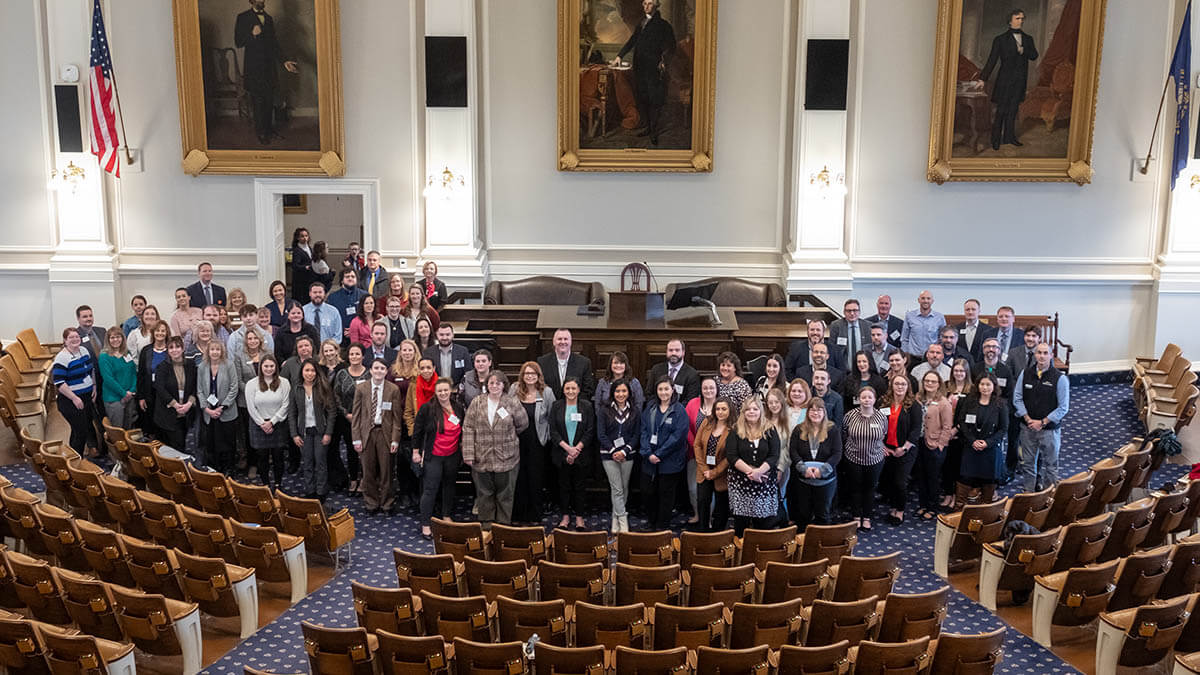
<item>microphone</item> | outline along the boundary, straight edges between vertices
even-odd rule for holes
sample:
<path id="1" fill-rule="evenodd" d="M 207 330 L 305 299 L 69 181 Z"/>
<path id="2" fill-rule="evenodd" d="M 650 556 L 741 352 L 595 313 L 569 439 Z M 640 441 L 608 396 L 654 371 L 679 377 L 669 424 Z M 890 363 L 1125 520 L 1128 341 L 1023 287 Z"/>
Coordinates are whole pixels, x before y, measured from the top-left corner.
<path id="1" fill-rule="evenodd" d="M 660 292 L 659 289 L 656 277 L 651 271 L 648 265 L 648 261 L 643 260 L 641 264 L 645 267 L 648 277 L 647 289 L 649 286 L 649 282 L 652 281 L 654 282 L 654 292 L 656 293 Z"/>
<path id="2" fill-rule="evenodd" d="M 696 306 L 706 307 L 710 310 L 711 316 L 711 325 L 721 325 L 722 323 L 717 312 L 717 306 L 711 301 L 697 295 L 692 297 L 690 303 L 691 305 Z"/>

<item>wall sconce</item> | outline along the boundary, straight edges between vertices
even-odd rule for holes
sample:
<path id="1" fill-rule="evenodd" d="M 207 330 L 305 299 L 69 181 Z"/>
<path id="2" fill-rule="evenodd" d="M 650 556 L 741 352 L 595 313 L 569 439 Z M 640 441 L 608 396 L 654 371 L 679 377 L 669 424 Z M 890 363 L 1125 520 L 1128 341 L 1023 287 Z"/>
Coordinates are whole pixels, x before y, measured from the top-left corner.
<path id="1" fill-rule="evenodd" d="M 1190 189 L 1200 191 L 1200 172 L 1192 175 L 1190 182 Z"/>
<path id="2" fill-rule="evenodd" d="M 67 166 L 61 170 L 52 168 L 47 186 L 49 190 L 56 191 L 68 190 L 74 195 L 86 177 L 85 170 L 77 165 L 75 165 L 73 161 L 69 161 Z"/>
<path id="3" fill-rule="evenodd" d="M 826 165 L 818 172 L 809 175 L 809 184 L 820 190 L 823 197 L 827 197 L 831 194 L 844 195 L 847 191 L 845 184 L 845 174 L 840 172 L 835 174 Z"/>
<path id="4" fill-rule="evenodd" d="M 456 174 L 447 167 L 437 174 L 430 174 L 427 178 L 427 184 L 423 194 L 428 199 L 443 199 L 448 200 L 454 198 L 458 192 L 465 188 L 465 178 L 460 174 Z"/>

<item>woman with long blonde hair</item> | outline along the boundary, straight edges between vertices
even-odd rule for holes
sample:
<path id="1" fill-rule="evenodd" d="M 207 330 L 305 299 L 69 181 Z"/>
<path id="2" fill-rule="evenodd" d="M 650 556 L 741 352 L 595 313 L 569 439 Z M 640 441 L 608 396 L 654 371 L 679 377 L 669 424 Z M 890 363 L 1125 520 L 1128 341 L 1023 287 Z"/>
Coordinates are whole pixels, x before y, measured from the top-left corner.
<path id="1" fill-rule="evenodd" d="M 550 436 L 550 412 L 556 398 L 552 389 L 546 385 L 542 370 L 536 361 L 527 361 L 521 365 L 518 378 L 509 388 L 509 393 L 524 408 L 529 424 L 518 434 L 520 461 L 517 477 L 517 489 L 512 510 L 514 522 L 540 522 L 543 514 L 543 490 L 545 486 L 545 470 L 547 447 Z"/>
<path id="2" fill-rule="evenodd" d="M 803 528 L 810 524 L 830 524 L 833 498 L 837 488 L 836 468 L 842 457 L 842 431 L 829 420 L 823 399 L 815 399 L 810 403 L 805 420 L 794 429 L 789 442 L 789 453 L 793 459 L 790 496 L 791 506 L 790 513 L 798 527 Z"/>
<path id="3" fill-rule="evenodd" d="M 729 496 L 731 512 L 734 516 L 736 533 L 740 536 L 748 526 L 760 529 L 768 528 L 778 512 L 777 468 L 781 442 L 774 426 L 767 421 L 762 401 L 754 396 L 744 399 L 735 427 L 735 433 L 726 446 L 726 453 L 731 469 L 729 473 Z"/>

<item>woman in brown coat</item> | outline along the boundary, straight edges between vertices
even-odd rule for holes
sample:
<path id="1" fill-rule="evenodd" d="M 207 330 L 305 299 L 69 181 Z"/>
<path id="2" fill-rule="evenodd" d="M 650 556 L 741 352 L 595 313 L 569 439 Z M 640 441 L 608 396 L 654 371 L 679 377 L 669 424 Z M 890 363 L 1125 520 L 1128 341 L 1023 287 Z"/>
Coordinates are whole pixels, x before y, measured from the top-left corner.
<path id="1" fill-rule="evenodd" d="M 494 522 L 510 525 L 520 455 L 518 436 L 529 423 L 525 409 L 515 397 L 507 394 L 507 379 L 501 371 L 493 370 L 487 377 L 487 395 L 475 397 L 467 410 L 463 425 L 462 442 L 463 462 L 471 468 L 473 481 L 476 488 L 476 509 L 479 520 L 486 529 Z"/>
<path id="2" fill-rule="evenodd" d="M 941 468 L 946 456 L 946 448 L 954 432 L 952 403 L 945 396 L 945 386 L 937 372 L 929 371 L 922 378 L 920 391 L 916 398 L 923 410 L 923 431 L 918 454 L 918 464 L 920 468 L 919 495 L 921 507 L 917 514 L 926 519 L 932 519 L 936 514 L 940 501 Z"/>
<path id="3" fill-rule="evenodd" d="M 697 430 L 693 450 L 696 462 L 697 506 L 699 521 L 696 527 L 700 531 L 714 532 L 726 529 L 729 512 L 727 475 L 728 463 L 725 456 L 725 445 L 731 431 L 731 417 L 733 405 L 729 399 L 723 397 L 714 402 L 712 414 L 705 418 Z M 715 498 L 715 502 L 710 523 L 710 506 Z"/>

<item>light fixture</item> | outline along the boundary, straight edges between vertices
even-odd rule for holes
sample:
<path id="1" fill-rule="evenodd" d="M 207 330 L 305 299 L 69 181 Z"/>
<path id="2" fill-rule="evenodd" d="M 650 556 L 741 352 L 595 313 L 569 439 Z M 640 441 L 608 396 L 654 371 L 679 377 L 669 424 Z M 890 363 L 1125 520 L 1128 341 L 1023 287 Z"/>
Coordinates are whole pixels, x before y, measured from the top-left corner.
<path id="1" fill-rule="evenodd" d="M 427 178 L 427 184 L 423 194 L 428 199 L 452 199 L 460 189 L 465 188 L 465 178 L 460 174 L 455 174 L 447 165 L 439 174 L 430 174 Z"/>
<path id="2" fill-rule="evenodd" d="M 821 191 L 823 195 L 827 195 L 831 193 L 842 194 L 846 194 L 845 177 L 844 173 L 834 173 L 830 171 L 829 167 L 826 165 L 818 172 L 809 175 L 809 184 Z"/>
<path id="3" fill-rule="evenodd" d="M 52 169 L 50 173 L 50 178 L 48 182 L 48 188 L 53 191 L 60 191 L 67 188 L 73 195 L 86 177 L 86 172 L 82 167 L 75 165 L 73 161 L 69 161 L 67 166 L 61 170 L 57 169 Z"/>
<path id="4" fill-rule="evenodd" d="M 1190 188 L 1194 190 L 1200 190 L 1200 172 L 1192 175 L 1190 182 Z"/>

